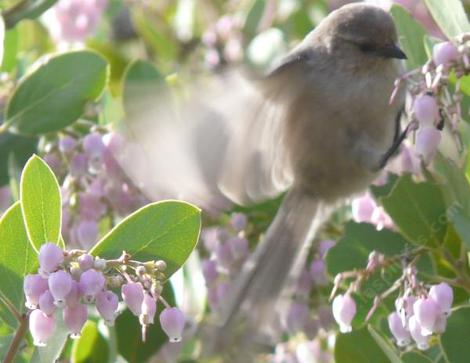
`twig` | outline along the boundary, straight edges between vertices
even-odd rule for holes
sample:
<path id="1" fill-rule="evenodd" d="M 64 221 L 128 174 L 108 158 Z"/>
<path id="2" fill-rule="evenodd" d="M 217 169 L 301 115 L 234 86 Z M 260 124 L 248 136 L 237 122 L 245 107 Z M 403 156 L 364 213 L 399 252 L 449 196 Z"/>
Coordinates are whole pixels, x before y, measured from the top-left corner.
<path id="1" fill-rule="evenodd" d="M 18 350 L 20 344 L 22 340 L 23 339 L 27 329 L 28 317 L 25 313 L 20 318 L 19 323 L 20 321 L 20 324 L 11 343 L 3 362 L 4 363 L 9 363 L 13 362 L 13 360 Z"/>

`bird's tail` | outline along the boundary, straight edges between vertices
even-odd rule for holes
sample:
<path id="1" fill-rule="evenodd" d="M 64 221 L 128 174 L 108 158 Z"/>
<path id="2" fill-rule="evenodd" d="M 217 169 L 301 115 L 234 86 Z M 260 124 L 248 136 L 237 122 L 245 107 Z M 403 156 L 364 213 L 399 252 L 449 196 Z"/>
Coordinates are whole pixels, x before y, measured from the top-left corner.
<path id="1" fill-rule="evenodd" d="M 220 323 L 213 333 L 213 340 L 217 346 L 212 348 L 215 352 L 224 354 L 223 362 L 252 362 L 251 354 L 256 350 L 255 341 L 270 334 L 270 327 L 277 314 L 277 310 L 284 299 L 279 297 L 289 296 L 296 284 L 298 276 L 305 263 L 306 258 L 316 231 L 327 215 L 326 208 L 314 197 L 305 193 L 300 189 L 294 187 L 286 195 L 276 216 L 253 255 L 245 264 L 240 275 L 236 280 L 231 291 L 222 305 L 220 317 Z"/>

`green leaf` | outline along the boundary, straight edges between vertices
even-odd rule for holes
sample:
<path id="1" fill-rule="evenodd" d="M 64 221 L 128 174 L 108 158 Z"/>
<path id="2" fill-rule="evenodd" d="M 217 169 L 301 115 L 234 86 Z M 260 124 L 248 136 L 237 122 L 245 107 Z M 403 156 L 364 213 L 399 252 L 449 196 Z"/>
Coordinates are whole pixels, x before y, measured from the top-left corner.
<path id="1" fill-rule="evenodd" d="M 107 341 L 99 332 L 97 323 L 92 321 L 88 321 L 83 328 L 81 336 L 79 339 L 74 341 L 72 351 L 72 361 L 75 363 L 107 362 L 109 357 L 109 346 Z"/>
<path id="2" fill-rule="evenodd" d="M 469 330 L 470 322 L 470 308 L 469 306 L 455 310 L 448 319 L 446 329 L 441 338 L 442 347 L 448 362 L 457 363 L 467 363 L 470 356 L 470 328 Z"/>
<path id="3" fill-rule="evenodd" d="M 196 245 L 200 230 L 200 210 L 191 204 L 177 201 L 164 201 L 150 204 L 133 213 L 116 226 L 100 241 L 94 247 L 91 251 L 93 255 L 105 258 L 118 258 L 124 250 L 131 254 L 133 259 L 141 261 L 160 259 L 164 260 L 167 264 L 166 276 L 168 277 L 176 271 L 186 260 Z"/>
<path id="4" fill-rule="evenodd" d="M 248 39 L 252 37 L 258 32 L 259 24 L 263 16 L 265 10 L 266 4 L 266 0 L 254 0 L 250 9 L 247 15 L 243 29 L 243 32 Z"/>
<path id="5" fill-rule="evenodd" d="M 125 113 L 130 116 L 142 114 L 142 110 L 149 101 L 147 97 L 156 97 L 164 91 L 167 90 L 166 85 L 165 78 L 152 63 L 141 60 L 135 60 L 129 65 L 124 74 L 123 98 L 123 102 Z"/>
<path id="6" fill-rule="evenodd" d="M 168 338 L 161 328 L 156 315 L 155 323 L 149 326 L 147 331 L 146 342 L 142 342 L 141 335 L 141 327 L 137 317 L 132 314 L 127 308 L 116 320 L 115 328 L 116 332 L 117 346 L 120 354 L 130 363 L 139 363 L 147 361 L 153 355 L 168 341 Z M 164 288 L 163 293 L 163 297 L 167 300 L 170 305 L 174 306 L 174 295 L 171 287 L 168 283 Z"/>
<path id="7" fill-rule="evenodd" d="M 105 85 L 107 77 L 107 62 L 96 53 L 88 51 L 76 51 L 53 57 L 48 61 L 22 80 L 11 96 L 6 109 L 6 122 L 12 131 L 23 134 L 34 135 L 60 130 L 76 121 L 83 113 L 87 102 L 93 101 L 99 97 Z"/>
<path id="8" fill-rule="evenodd" d="M 22 211 L 29 239 L 34 248 L 38 250 L 43 243 L 52 242 L 60 245 L 61 215 L 61 197 L 58 182 L 49 166 L 40 158 L 34 154 L 25 165 L 21 179 L 20 186 L 20 194 Z"/>
<path id="9" fill-rule="evenodd" d="M 33 137 L 28 137 L 12 134 L 8 132 L 0 133 L 0 185 L 8 185 L 10 178 L 14 176 L 9 174 L 9 162 L 12 158 L 16 165 L 22 169 L 27 160 L 30 158 L 37 148 L 37 138 Z"/>
<path id="10" fill-rule="evenodd" d="M 399 37 L 399 41 L 407 57 L 406 63 L 408 69 L 414 69 L 420 67 L 427 61 L 428 57 L 425 50 L 424 41 L 426 34 L 426 32 L 422 26 L 416 22 L 410 14 L 405 9 L 398 5 L 394 5 L 391 10 L 391 13 L 395 21 Z"/>
<path id="11" fill-rule="evenodd" d="M 462 3 L 460 0 L 424 0 L 432 16 L 443 32 L 447 37 L 452 38 L 462 33 L 469 32 L 470 30 L 470 25 Z"/>
<path id="12" fill-rule="evenodd" d="M 4 12 L 5 22 L 7 28 L 12 28 L 15 24 L 24 19 L 33 19 L 39 16 L 56 3 L 59 0 L 37 0 L 35 1 L 24 1 L 26 6 L 13 7 L 9 9 Z"/>
<path id="13" fill-rule="evenodd" d="M 403 363 L 434 363 L 429 358 L 419 353 L 415 352 L 406 352 L 408 353 L 403 354 L 401 358 L 401 359 Z"/>
<path id="14" fill-rule="evenodd" d="M 10 30 L 6 31 L 5 35 L 4 44 L 4 53 L 3 60 L 1 64 L 1 70 L 7 72 L 11 72 L 16 66 L 16 59 L 18 51 L 19 34 L 18 30 L 15 28 Z"/>
<path id="15" fill-rule="evenodd" d="M 37 268 L 37 256 L 30 243 L 24 225 L 20 204 L 18 201 L 6 211 L 0 220 L 0 276 L 2 276 L 2 282 L 0 285 L 0 294 L 22 313 L 24 303 L 23 280 L 24 276 L 33 271 Z"/>
<path id="16" fill-rule="evenodd" d="M 338 335 L 336 340 L 334 353 L 335 361 L 337 363 L 391 363 L 390 359 L 383 352 L 372 337 L 366 327 L 359 330 L 356 330 L 351 333 Z"/>
<path id="17" fill-rule="evenodd" d="M 389 359 L 391 363 L 402 363 L 402 362 L 395 349 L 370 325 L 367 327 L 370 334 L 377 344 L 382 350 L 388 358 Z"/>
<path id="18" fill-rule="evenodd" d="M 440 188 L 436 185 L 430 182 L 420 183 L 415 183 L 408 174 L 400 178 L 389 196 L 382 198 L 382 203 L 386 211 L 392 218 L 395 224 L 410 241 L 416 244 L 422 245 L 431 243 L 435 245 L 439 244 L 445 234 L 447 223 L 446 210 Z"/>

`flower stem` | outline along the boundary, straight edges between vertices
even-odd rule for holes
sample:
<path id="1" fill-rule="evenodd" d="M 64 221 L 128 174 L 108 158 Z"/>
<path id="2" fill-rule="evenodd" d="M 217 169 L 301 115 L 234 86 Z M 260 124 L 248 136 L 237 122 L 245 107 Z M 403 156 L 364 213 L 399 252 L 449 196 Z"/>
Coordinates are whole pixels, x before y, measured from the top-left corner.
<path id="1" fill-rule="evenodd" d="M 4 359 L 3 363 L 9 363 L 13 362 L 15 356 L 18 350 L 20 344 L 23 339 L 27 329 L 28 317 L 26 314 L 23 314 L 20 319 L 19 322 L 20 323 L 13 339 L 8 350 Z"/>

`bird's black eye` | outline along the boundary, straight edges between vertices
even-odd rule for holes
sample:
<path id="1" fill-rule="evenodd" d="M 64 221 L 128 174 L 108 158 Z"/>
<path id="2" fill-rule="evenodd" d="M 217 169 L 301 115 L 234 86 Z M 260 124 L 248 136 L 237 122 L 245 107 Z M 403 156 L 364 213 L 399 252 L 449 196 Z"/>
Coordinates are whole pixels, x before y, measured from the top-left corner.
<path id="1" fill-rule="evenodd" d="M 369 53 L 375 51 L 377 47 L 373 44 L 371 43 L 359 43 L 358 46 L 361 51 L 365 53 Z"/>

